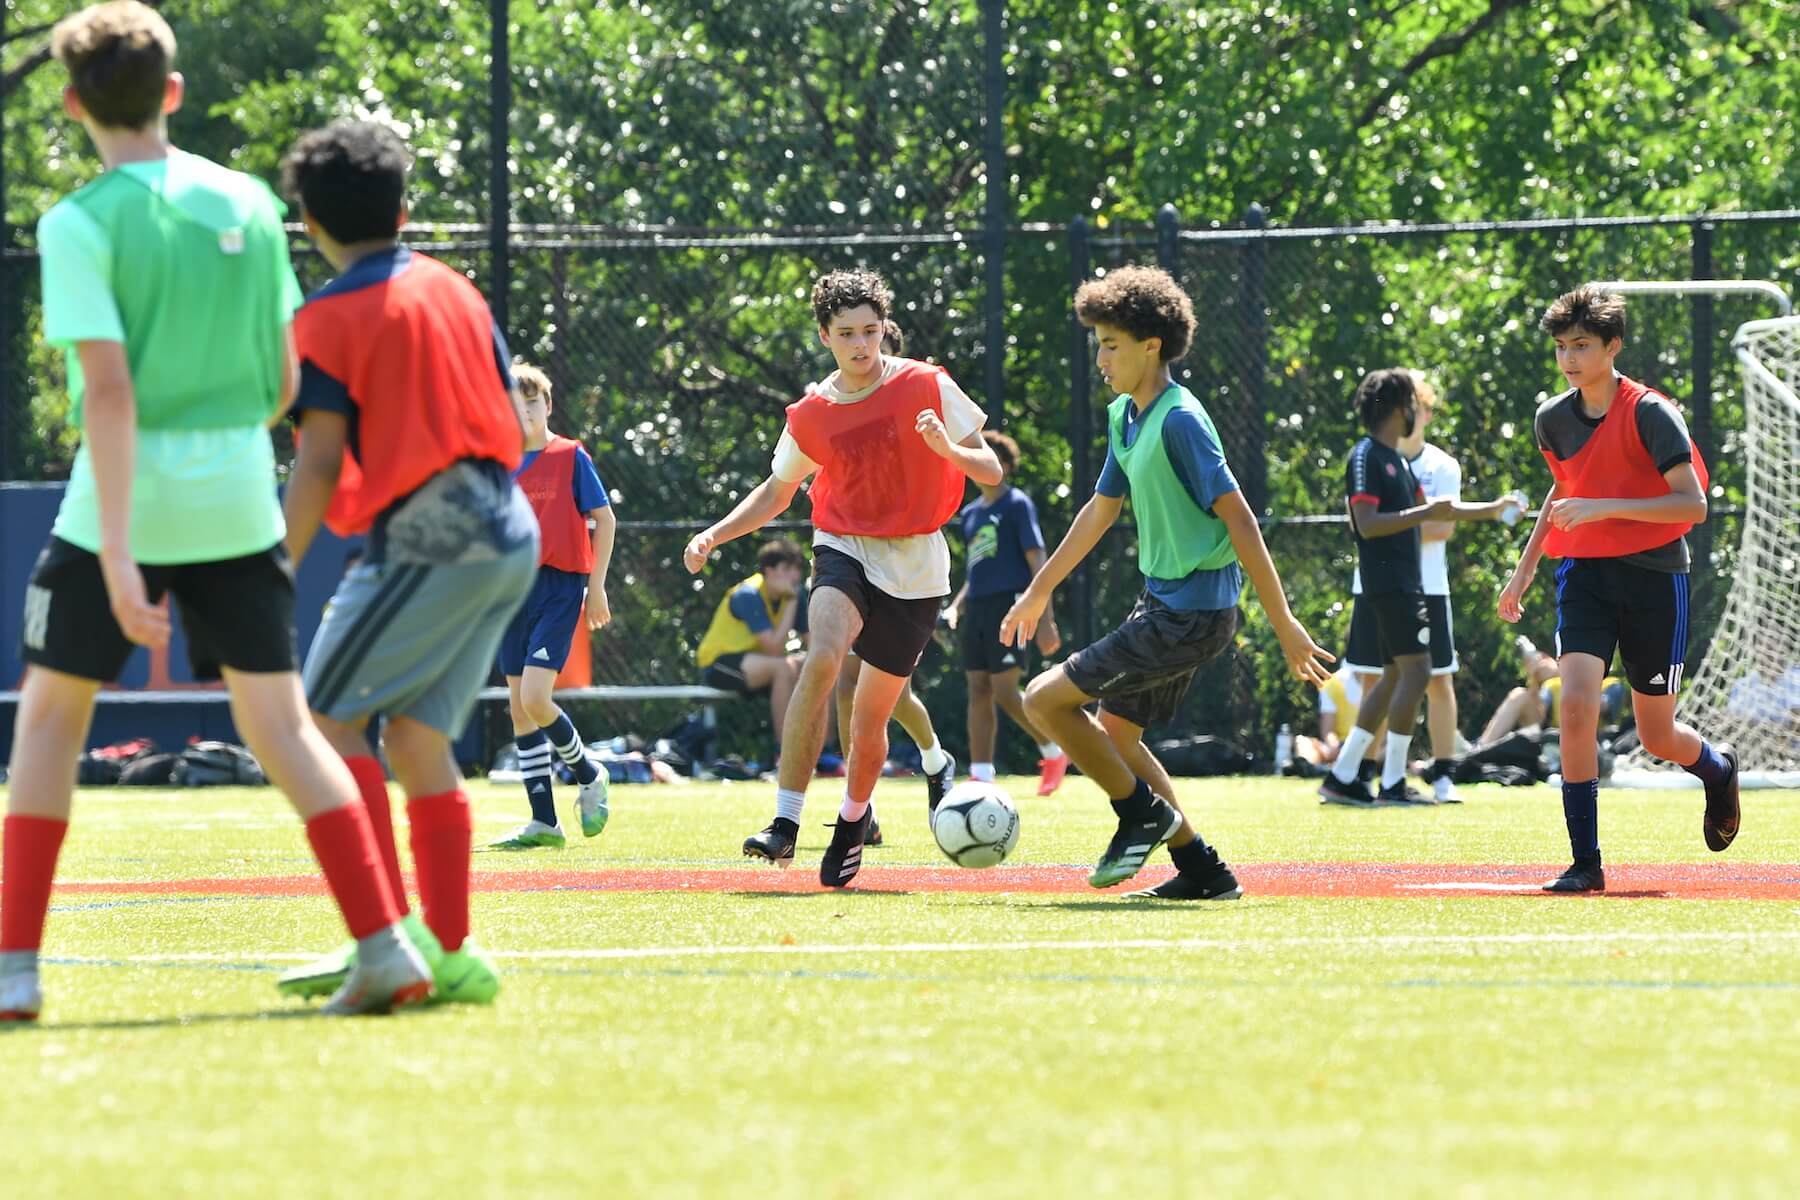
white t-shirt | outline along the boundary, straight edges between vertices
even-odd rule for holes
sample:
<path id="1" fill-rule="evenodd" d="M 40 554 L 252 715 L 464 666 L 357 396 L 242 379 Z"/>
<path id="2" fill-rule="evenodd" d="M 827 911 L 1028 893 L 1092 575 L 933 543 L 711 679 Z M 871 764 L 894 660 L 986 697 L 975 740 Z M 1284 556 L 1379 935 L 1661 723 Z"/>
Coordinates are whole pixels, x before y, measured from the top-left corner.
<path id="1" fill-rule="evenodd" d="M 872 585 L 896 599 L 915 599 L 947 596 L 950 592 L 950 551 L 941 530 L 927 534 L 888 538 L 842 535 L 815 530 L 813 545 L 831 547 L 859 561 Z M 938 373 L 942 417 L 950 440 L 958 444 L 985 426 L 986 415 L 945 372 Z M 820 465 L 804 453 L 785 427 L 772 457 L 772 475 L 786 483 L 800 482 L 819 470 Z M 858 392 L 844 392 L 837 387 L 837 371 L 813 388 L 833 403 L 850 404 L 865 400 L 889 380 L 905 360 L 884 356 L 882 373 L 877 382 Z"/>
<path id="2" fill-rule="evenodd" d="M 1445 499 L 1461 500 L 1461 468 L 1454 458 L 1437 446 L 1425 442 L 1418 456 L 1408 460 L 1414 477 L 1427 500 Z M 1446 596 L 1450 594 L 1447 564 L 1447 540 L 1421 542 L 1421 575 L 1423 594 L 1433 596 Z M 1353 594 L 1361 594 L 1362 589 L 1359 568 L 1353 577 Z"/>

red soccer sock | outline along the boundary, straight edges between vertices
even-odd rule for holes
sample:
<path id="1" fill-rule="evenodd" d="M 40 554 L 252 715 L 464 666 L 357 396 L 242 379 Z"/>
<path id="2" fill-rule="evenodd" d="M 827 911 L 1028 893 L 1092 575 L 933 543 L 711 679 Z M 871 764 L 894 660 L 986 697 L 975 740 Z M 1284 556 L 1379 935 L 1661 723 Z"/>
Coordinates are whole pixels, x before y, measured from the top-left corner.
<path id="1" fill-rule="evenodd" d="M 366 810 L 358 801 L 312 818 L 305 826 L 307 835 L 352 936 L 359 940 L 396 922 L 400 915 L 388 885 Z"/>
<path id="2" fill-rule="evenodd" d="M 472 820 L 468 797 L 459 789 L 452 792 L 409 800 L 410 837 L 424 919 L 447 953 L 459 949 L 468 935 Z"/>
<path id="3" fill-rule="evenodd" d="M 385 871 L 388 887 L 398 911 L 403 917 L 409 910 L 406 889 L 400 866 L 384 769 L 377 759 L 367 756 L 358 756 L 346 759 L 368 815 L 368 822 Z"/>
<path id="4" fill-rule="evenodd" d="M 0 863 L 0 952 L 38 950 L 40 945 L 58 857 L 69 824 L 66 820 L 27 815 L 7 815 L 4 820 L 4 847 Z"/>

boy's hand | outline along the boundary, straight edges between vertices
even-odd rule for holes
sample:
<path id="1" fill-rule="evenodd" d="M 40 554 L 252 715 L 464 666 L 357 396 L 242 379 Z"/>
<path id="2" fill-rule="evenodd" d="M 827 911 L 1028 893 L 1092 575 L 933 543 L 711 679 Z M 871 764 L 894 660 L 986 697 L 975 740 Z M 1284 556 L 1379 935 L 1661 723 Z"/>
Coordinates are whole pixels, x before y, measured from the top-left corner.
<path id="1" fill-rule="evenodd" d="M 1053 617 L 1042 621 L 1036 633 L 1035 642 L 1038 651 L 1045 656 L 1053 655 L 1061 648 L 1062 640 L 1056 623 Z"/>
<path id="2" fill-rule="evenodd" d="M 1275 626 L 1275 633 L 1295 678 L 1321 688 L 1329 681 L 1331 673 L 1326 664 L 1336 661 L 1333 655 L 1316 644 L 1298 620 Z"/>
<path id="3" fill-rule="evenodd" d="M 999 639 L 1002 644 L 1025 648 L 1037 631 L 1040 620 L 1049 600 L 1048 595 L 1039 595 L 1035 588 L 1028 588 L 1015 602 L 1004 616 L 999 629 Z"/>
<path id="4" fill-rule="evenodd" d="M 592 631 L 597 631 L 609 624 L 612 618 L 608 596 L 603 586 L 589 588 L 586 601 L 586 616 L 588 628 Z"/>
<path id="5" fill-rule="evenodd" d="M 1522 617 L 1522 598 L 1531 581 L 1531 575 L 1522 576 L 1515 571 L 1500 593 L 1497 605 L 1497 612 L 1501 619 L 1509 623 L 1517 623 Z"/>
<path id="6" fill-rule="evenodd" d="M 1559 529 L 1572 529 L 1589 522 L 1603 518 L 1605 502 L 1597 499 L 1574 497 L 1552 501 L 1549 508 L 1549 518 L 1552 525 Z"/>
<path id="7" fill-rule="evenodd" d="M 956 630 L 960 621 L 961 607 L 959 603 L 951 603 L 944 611 L 944 623 L 951 632 Z"/>
<path id="8" fill-rule="evenodd" d="M 690 540 L 684 550 L 683 560 L 685 568 L 692 574 L 697 574 L 705 564 L 715 545 L 715 539 L 711 529 L 696 535 Z"/>
<path id="9" fill-rule="evenodd" d="M 121 630 L 132 643 L 159 649 L 168 643 L 171 631 L 169 615 L 165 607 L 150 604 L 141 569 L 127 554 L 103 551 L 99 558 L 111 610 Z"/>
<path id="10" fill-rule="evenodd" d="M 933 452 L 943 457 L 948 457 L 951 450 L 951 441 L 939 415 L 930 408 L 918 412 L 915 425 L 916 430 Z"/>

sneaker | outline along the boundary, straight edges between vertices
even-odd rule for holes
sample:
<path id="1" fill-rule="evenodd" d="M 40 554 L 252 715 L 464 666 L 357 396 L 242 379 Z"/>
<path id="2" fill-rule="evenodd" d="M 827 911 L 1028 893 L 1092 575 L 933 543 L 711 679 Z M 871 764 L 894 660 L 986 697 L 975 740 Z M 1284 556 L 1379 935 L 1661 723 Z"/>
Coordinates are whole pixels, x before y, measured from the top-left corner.
<path id="1" fill-rule="evenodd" d="M 860 819 L 849 821 L 840 816 L 834 827 L 834 834 L 821 862 L 820 873 L 821 884 L 827 887 L 840 888 L 847 886 L 860 870 L 863 849 L 872 819 L 872 809 L 865 811 Z"/>
<path id="2" fill-rule="evenodd" d="M 35 1022 L 39 1017 L 42 1005 L 42 995 L 38 972 L 34 970 L 12 972 L 0 978 L 0 1023 L 19 1022 Z"/>
<path id="3" fill-rule="evenodd" d="M 566 838 L 558 826 L 531 819 L 501 839 L 489 844 L 489 849 L 514 851 L 541 848 L 563 848 L 566 844 Z"/>
<path id="4" fill-rule="evenodd" d="M 1576 893 L 1601 892 L 1605 890 L 1604 870 L 1599 862 L 1584 863 L 1577 861 L 1556 878 L 1543 884 L 1542 890 L 1554 893 Z"/>
<path id="5" fill-rule="evenodd" d="M 1233 872 L 1221 861 L 1204 871 L 1181 872 L 1153 887 L 1126 894 L 1128 898 L 1166 899 L 1173 900 L 1235 900 L 1243 895 L 1242 889 Z"/>
<path id="6" fill-rule="evenodd" d="M 463 945 L 455 952 L 440 952 L 439 962 L 434 965 L 435 987 L 431 1000 L 433 1004 L 457 1003 L 485 1005 L 493 1002 L 500 988 L 497 972 L 492 962 L 471 939 L 465 939 Z"/>
<path id="7" fill-rule="evenodd" d="M 1069 768 L 1071 760 L 1065 752 L 1052 758 L 1045 758 L 1039 760 L 1040 778 L 1037 793 L 1040 797 L 1048 796 L 1054 793 L 1061 785 Z"/>
<path id="8" fill-rule="evenodd" d="M 762 830 L 744 840 L 742 851 L 746 857 L 765 859 L 781 869 L 787 869 L 792 865 L 795 852 L 797 824 L 777 818 Z"/>
<path id="9" fill-rule="evenodd" d="M 1402 779 L 1394 784 L 1383 787 L 1375 794 L 1374 801 L 1380 805 L 1428 805 L 1437 803 L 1435 799 L 1421 792 Z"/>
<path id="10" fill-rule="evenodd" d="M 579 786 L 576 809 L 582 834 L 589 838 L 596 837 L 604 830 L 609 817 L 608 794 L 608 776 L 602 769 L 593 782 Z"/>
<path id="11" fill-rule="evenodd" d="M 1433 782 L 1434 796 L 1435 802 L 1441 804 L 1455 804 L 1462 803 L 1461 798 L 1456 791 L 1453 779 L 1447 774 L 1439 774 Z"/>
<path id="12" fill-rule="evenodd" d="M 1363 807 L 1372 807 L 1376 802 L 1375 797 L 1366 783 L 1360 780 L 1347 784 L 1337 779 L 1335 775 L 1327 773 L 1321 781 L 1318 793 L 1324 803 Z"/>
<path id="13" fill-rule="evenodd" d="M 1091 887 L 1104 888 L 1113 886 L 1134 876 L 1152 852 L 1181 829 L 1182 815 L 1162 797 L 1154 797 L 1148 810 L 1142 817 L 1121 817 L 1118 828 L 1088 880 Z"/>
<path id="14" fill-rule="evenodd" d="M 1739 831 L 1741 812 L 1739 801 L 1739 760 L 1735 751 L 1729 744 L 1720 744 L 1714 748 L 1730 764 L 1731 770 L 1727 778 L 1719 784 L 1706 786 L 1706 807 L 1703 822 L 1703 832 L 1706 844 L 1714 852 L 1722 851 L 1730 845 Z"/>
<path id="15" fill-rule="evenodd" d="M 330 995 L 342 987 L 355 963 L 357 943 L 351 939 L 338 949 L 312 962 L 292 969 L 279 976 L 276 984 L 278 993 L 285 997 L 308 999 Z M 400 923 L 404 934 L 434 973 L 443 953 L 439 942 L 416 910 L 403 917 Z"/>
<path id="16" fill-rule="evenodd" d="M 321 1010 L 324 1015 L 348 1016 L 384 1013 L 426 1001 L 432 992 L 433 976 L 422 955 L 400 931 L 398 923 L 387 930 L 388 942 L 377 951 L 359 955 L 343 984 Z"/>
<path id="17" fill-rule="evenodd" d="M 954 784 L 956 764 L 954 758 L 945 752 L 946 763 L 938 773 L 926 775 L 928 798 L 928 813 L 934 813 L 945 795 Z"/>

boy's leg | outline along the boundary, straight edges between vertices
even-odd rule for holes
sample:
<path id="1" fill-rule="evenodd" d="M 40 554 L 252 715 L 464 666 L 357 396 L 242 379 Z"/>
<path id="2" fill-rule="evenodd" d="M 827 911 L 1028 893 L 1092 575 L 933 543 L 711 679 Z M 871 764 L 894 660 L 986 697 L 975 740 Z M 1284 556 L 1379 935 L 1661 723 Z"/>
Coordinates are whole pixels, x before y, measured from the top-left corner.
<path id="1" fill-rule="evenodd" d="M 829 709 L 835 716 L 840 755 L 847 761 L 851 742 L 851 715 L 856 683 L 860 673 L 860 659 L 853 653 L 847 653 L 833 692 L 833 702 Z"/>
<path id="2" fill-rule="evenodd" d="M 1407 799 L 1405 779 L 1413 732 L 1417 724 L 1419 708 L 1430 681 L 1430 662 L 1427 652 L 1396 657 L 1384 677 L 1384 683 L 1391 681 L 1392 689 L 1386 709 L 1388 730 L 1378 799 Z"/>
<path id="3" fill-rule="evenodd" d="M 895 703 L 891 719 L 898 722 L 920 751 L 922 768 L 927 781 L 928 811 L 934 811 L 954 782 L 955 761 L 942 747 L 927 709 L 919 699 L 908 677 Z"/>
<path id="4" fill-rule="evenodd" d="M 1602 857 L 1598 840 L 1597 804 L 1598 788 L 1598 758 L 1597 735 L 1601 688 L 1608 661 L 1586 652 L 1566 651 L 1558 658 L 1562 685 L 1560 738 L 1563 804 L 1572 857 L 1572 866 L 1555 880 L 1546 883 L 1545 890 L 1563 892 L 1603 891 Z"/>
<path id="5" fill-rule="evenodd" d="M 757 653 L 746 653 L 741 657 L 740 668 L 747 688 L 753 692 L 768 690 L 772 725 L 779 753 L 786 714 L 798 681 L 798 673 L 787 657 Z"/>
<path id="6" fill-rule="evenodd" d="M 991 782 L 995 775 L 995 753 L 997 734 L 997 717 L 992 674 L 984 670 L 967 670 L 965 674 L 967 689 L 967 720 L 971 778 Z"/>
<path id="7" fill-rule="evenodd" d="M 1144 727 L 1102 707 L 1098 719 L 1127 765 L 1159 795 L 1167 798 L 1182 816 L 1182 828 L 1165 843 L 1178 874 L 1151 888 L 1129 894 L 1137 898 L 1185 900 L 1225 900 L 1241 898 L 1242 890 L 1236 878 L 1214 849 L 1201 838 L 1175 797 L 1175 785 L 1162 764 L 1143 742 Z"/>
<path id="8" fill-rule="evenodd" d="M 1330 770 L 1322 780 L 1319 793 L 1323 802 L 1362 806 L 1373 804 L 1376 797 L 1359 778 L 1364 759 L 1375 745 L 1379 729 L 1387 722 L 1388 707 L 1398 680 L 1397 672 L 1385 671 L 1370 683 L 1365 683 L 1358 709 L 1357 722 L 1346 736 Z"/>
<path id="9" fill-rule="evenodd" d="M 410 717 L 394 716 L 388 723 L 386 742 L 390 763 L 408 798 L 410 836 L 424 918 L 446 954 L 460 949 L 469 932 L 469 886 L 472 816 L 447 735 Z"/>
<path id="10" fill-rule="evenodd" d="M 527 701 L 524 686 L 527 668 L 521 668 L 521 673 L 507 675 L 509 709 L 522 784 L 528 801 L 530 818 L 526 825 L 494 845 L 502 848 L 521 849 L 539 846 L 559 846 L 565 844 L 559 828 L 554 799 L 551 760 L 554 752 L 538 716 Z M 554 721 L 554 705 L 550 705 L 550 721 Z"/>
<path id="11" fill-rule="evenodd" d="M 556 755 L 572 772 L 578 785 L 577 814 L 584 835 L 591 838 L 602 832 L 609 816 L 606 776 L 588 756 L 582 737 L 570 718 L 551 698 L 559 668 L 528 666 L 522 672 L 520 683 L 521 703 Z M 545 823 L 555 827 L 553 803 L 549 808 L 553 819 Z"/>
<path id="12" fill-rule="evenodd" d="M 1064 780 L 1070 760 L 1057 743 L 1033 724 L 1025 710 L 1023 692 L 1020 686 L 1020 669 L 1012 668 L 991 675 L 993 695 L 998 706 L 1031 738 L 1039 753 L 1040 777 L 1038 795 L 1047 796 L 1054 793 Z"/>
<path id="13" fill-rule="evenodd" d="M 872 816 L 870 802 L 888 756 L 887 726 L 900 695 L 907 690 L 907 680 L 865 663 L 859 672 L 851 715 L 851 733 L 844 794 L 831 843 L 821 860 L 820 883 L 830 887 L 844 887 L 857 875 Z"/>

